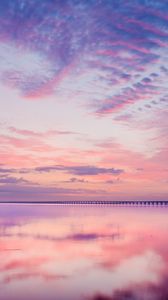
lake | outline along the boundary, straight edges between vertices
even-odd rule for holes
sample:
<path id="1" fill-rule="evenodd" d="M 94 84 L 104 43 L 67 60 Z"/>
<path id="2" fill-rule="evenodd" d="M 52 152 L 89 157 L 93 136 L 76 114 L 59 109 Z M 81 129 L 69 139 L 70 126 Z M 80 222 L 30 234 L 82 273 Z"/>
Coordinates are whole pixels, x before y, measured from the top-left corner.
<path id="1" fill-rule="evenodd" d="M 168 300 L 168 207 L 122 207 L 87 205 L 56 205 L 14 204 L 0 204 L 0 300 L 41 300 L 45 299 L 52 300 Z"/>

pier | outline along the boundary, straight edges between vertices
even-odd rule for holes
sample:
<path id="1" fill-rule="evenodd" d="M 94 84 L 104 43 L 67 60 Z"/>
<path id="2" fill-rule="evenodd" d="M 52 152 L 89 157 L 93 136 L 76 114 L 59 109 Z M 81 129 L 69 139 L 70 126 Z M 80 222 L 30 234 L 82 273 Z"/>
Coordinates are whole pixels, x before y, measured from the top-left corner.
<path id="1" fill-rule="evenodd" d="M 97 200 L 83 201 L 85 200 L 79 201 L 74 201 L 70 200 L 72 201 L 4 201 L 2 202 L 1 200 L 0 204 L 42 204 L 61 205 L 88 205 L 107 206 L 123 206 L 146 207 L 164 207 L 168 206 L 168 201 L 154 201 L 156 200 L 151 201 L 147 200 L 148 201 L 119 201 Z"/>

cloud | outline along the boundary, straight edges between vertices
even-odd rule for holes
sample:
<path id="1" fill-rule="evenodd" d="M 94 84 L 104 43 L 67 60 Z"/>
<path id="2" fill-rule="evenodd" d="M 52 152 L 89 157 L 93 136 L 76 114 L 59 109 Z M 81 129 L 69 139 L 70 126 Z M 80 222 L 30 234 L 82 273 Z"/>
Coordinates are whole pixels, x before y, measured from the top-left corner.
<path id="1" fill-rule="evenodd" d="M 44 281 L 50 281 L 55 280 L 66 279 L 67 277 L 66 275 L 62 274 L 57 274 L 46 270 L 41 268 L 47 263 L 50 262 L 50 258 L 46 257 L 33 257 L 25 260 L 23 259 L 9 259 L 7 263 L 6 264 L 2 263 L 0 267 L 1 273 L 2 271 L 3 276 L 2 280 L 4 284 L 7 284 L 14 281 L 26 280 L 30 278 L 35 278 L 39 277 L 40 278 Z M 10 271 L 14 271 L 14 273 L 12 272 Z"/>
<path id="2" fill-rule="evenodd" d="M 10 135 L 2 134 L 0 136 L 0 141 L 1 145 L 6 146 L 17 149 L 19 149 L 21 148 L 27 151 L 27 150 L 40 153 L 41 152 L 49 151 L 52 152 L 58 150 L 58 148 L 51 145 L 47 143 L 40 138 L 37 138 L 37 136 L 40 137 L 40 135 L 36 134 L 35 133 L 30 136 L 30 132 L 29 134 L 24 134 L 24 137 L 15 137 Z M 23 135 L 23 132 L 22 133 Z"/>
<path id="3" fill-rule="evenodd" d="M 11 126 L 7 128 L 9 129 L 8 130 L 13 133 L 15 133 L 22 136 L 35 137 L 40 138 L 44 137 L 45 138 L 56 135 L 71 135 L 78 134 L 77 132 L 62 130 L 49 130 L 45 132 L 40 132 L 24 129 L 19 129 L 15 127 Z"/>
<path id="4" fill-rule="evenodd" d="M 55 241 L 60 241 L 64 242 L 73 241 L 84 241 L 101 240 L 106 239 L 112 241 L 116 240 L 123 239 L 123 235 L 118 232 L 116 232 L 109 234 L 100 233 L 92 232 L 87 233 L 77 232 L 77 233 L 59 237 L 60 236 L 48 235 L 44 234 L 40 234 L 24 233 L 23 234 L 21 233 L 15 234 L 15 237 L 24 238 L 33 238 L 34 240 Z M 8 234 L 3 234 L 3 237 L 12 237 L 13 235 L 14 234 L 6 233 Z M 10 226 L 19 225 L 14 223 L 13 223 L 3 226 L 6 228 Z M 12 268 L 11 266 L 10 269 Z"/>
<path id="5" fill-rule="evenodd" d="M 9 176 L 5 176 L 1 177 L 0 175 L 0 184 L 22 184 L 20 183 L 26 184 L 30 184 L 30 183 L 29 181 L 24 179 L 25 178 L 18 178 Z"/>
<path id="6" fill-rule="evenodd" d="M 129 300 L 147 299 L 160 300 L 164 299 L 166 300 L 168 297 L 168 290 L 166 282 L 167 276 L 168 275 L 164 275 L 160 282 L 153 284 L 155 283 L 150 283 L 135 285 L 133 285 L 127 288 L 119 289 L 114 291 L 111 296 L 109 295 L 99 293 L 92 297 L 85 298 L 88 300 L 122 300 L 131 299 Z"/>
<path id="7" fill-rule="evenodd" d="M 68 236 L 67 239 L 79 241 L 85 241 L 101 239 L 106 239 L 106 238 L 110 240 L 120 239 L 123 237 L 118 233 L 110 234 L 106 234 L 90 233 L 76 233 L 76 234 Z"/>
<path id="8" fill-rule="evenodd" d="M 87 183 L 88 181 L 84 179 L 79 179 L 75 177 L 71 177 L 73 178 L 69 178 L 71 179 L 65 182 L 67 183 Z"/>
<path id="9" fill-rule="evenodd" d="M 63 275 L 55 274 L 45 271 L 39 270 L 40 271 L 36 271 L 32 270 L 33 271 L 23 271 L 16 273 L 8 275 L 5 275 L 3 279 L 3 284 L 8 284 L 14 281 L 29 280 L 27 279 L 34 278 L 39 278 L 43 280 L 44 281 L 55 281 L 63 279 L 67 279 L 67 276 Z"/>
<path id="10" fill-rule="evenodd" d="M 115 118 L 116 121 L 127 122 L 129 122 L 132 118 L 133 117 L 132 114 L 128 113 L 130 114 L 126 113 L 128 114 L 123 114 L 116 117 Z"/>
<path id="11" fill-rule="evenodd" d="M 109 168 L 105 168 L 93 166 L 70 166 L 56 165 L 54 166 L 47 166 L 39 167 L 35 168 L 35 171 L 42 172 L 62 171 L 64 171 L 71 174 L 81 176 L 95 176 L 101 174 L 106 174 L 119 175 L 123 173 L 125 171 L 121 169 Z"/>
<path id="12" fill-rule="evenodd" d="M 0 75 L 2 82 L 12 87 L 16 87 L 25 94 L 32 90 L 39 89 L 43 86 L 45 82 L 51 79 L 54 74 L 52 66 L 50 62 L 46 60 L 44 55 L 31 51 L 25 48 L 23 52 L 22 47 L 17 46 L 17 44 L 10 42 L 12 41 L 6 42 L 2 42 L 1 38 L 0 45 L 0 57 L 2 61 L 0 71 Z"/>
<path id="13" fill-rule="evenodd" d="M 13 168 L 8 168 L 0 167 L 0 174 L 14 173 L 15 171 L 15 169 Z"/>
<path id="14" fill-rule="evenodd" d="M 0 198 L 3 202 L 4 200 L 15 201 L 23 201 L 23 199 L 27 201 L 45 201 L 66 200 L 70 199 L 69 200 L 81 199 L 84 197 L 85 200 L 88 196 L 92 197 L 98 195 L 98 196 L 107 194 L 106 190 L 101 189 L 97 189 L 91 190 L 93 189 L 69 188 L 60 187 L 46 186 L 45 185 L 41 186 L 38 184 L 34 183 L 25 181 L 21 179 L 21 182 L 9 183 L 9 182 L 4 184 L 0 186 Z"/>
<path id="15" fill-rule="evenodd" d="M 134 104 L 136 101 L 141 100 L 151 100 L 158 93 L 157 88 L 157 86 L 151 84 L 147 81 L 144 82 L 144 78 L 141 82 L 138 82 L 132 85 L 132 87 L 125 87 L 119 91 L 121 92 L 120 93 L 115 95 L 110 98 L 104 100 L 104 103 L 100 104 L 100 108 L 98 108 L 97 113 L 98 114 L 104 114 L 112 112 L 116 109 L 119 109 L 127 105 Z"/>
<path id="16" fill-rule="evenodd" d="M 47 94 L 55 93 L 61 99 L 71 98 L 86 103 L 86 107 L 99 115 L 103 115 L 120 110 L 145 98 L 147 102 L 154 101 L 158 97 L 163 98 L 165 94 L 166 82 L 166 67 L 162 68 L 166 60 L 166 51 L 168 39 L 166 30 L 168 22 L 166 15 L 168 8 L 166 1 L 117 1 L 96 2 L 98 1 L 77 2 L 73 0 L 55 3 L 48 1 L 38 2 L 34 0 L 30 2 L 20 2 L 13 0 L 12 7 L 9 1 L 0 3 L 1 16 L 0 27 L 0 55 L 1 61 L 0 80 L 6 84 L 17 89 L 26 97 L 36 97 L 41 98 Z M 67 10 L 69 18 L 64 17 Z M 159 94 L 155 95 L 156 88 Z M 141 89 L 135 85 L 141 85 Z"/>
<path id="17" fill-rule="evenodd" d="M 0 193 L 10 193 L 21 194 L 19 193 L 26 194 L 64 194 L 79 194 L 84 192 L 84 190 L 77 189 L 79 190 L 74 189 L 58 188 L 54 187 L 36 186 L 28 186 L 14 185 L 10 184 L 12 185 L 4 185 L 0 187 Z"/>

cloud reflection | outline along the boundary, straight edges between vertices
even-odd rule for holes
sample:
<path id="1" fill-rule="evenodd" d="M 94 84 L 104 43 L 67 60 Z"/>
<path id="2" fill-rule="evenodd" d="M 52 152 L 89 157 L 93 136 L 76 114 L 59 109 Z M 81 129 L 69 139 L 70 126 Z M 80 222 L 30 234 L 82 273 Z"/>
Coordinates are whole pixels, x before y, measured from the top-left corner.
<path id="1" fill-rule="evenodd" d="M 61 300 L 74 299 L 104 300 L 149 299 L 156 300 L 167 299 L 167 291 L 165 283 L 167 278 L 168 256 L 168 247 L 165 241 L 168 227 L 167 212 L 161 208 L 150 208 L 150 215 L 149 208 L 140 209 L 130 208 L 89 207 L 66 207 L 45 205 L 40 207 L 23 205 L 12 205 L 13 215 L 10 216 L 10 207 L 3 204 L 0 216 L 0 286 L 5 296 L 5 286 L 15 286 L 19 300 L 20 288 L 24 285 L 27 291 L 29 284 L 34 290 L 32 299 L 38 299 L 40 291 L 48 292 L 48 299 L 54 299 L 55 295 Z M 36 289 L 37 282 L 41 282 L 41 291 Z M 6 294 L 5 299 L 12 300 Z M 59 287 L 55 284 L 60 281 Z"/>

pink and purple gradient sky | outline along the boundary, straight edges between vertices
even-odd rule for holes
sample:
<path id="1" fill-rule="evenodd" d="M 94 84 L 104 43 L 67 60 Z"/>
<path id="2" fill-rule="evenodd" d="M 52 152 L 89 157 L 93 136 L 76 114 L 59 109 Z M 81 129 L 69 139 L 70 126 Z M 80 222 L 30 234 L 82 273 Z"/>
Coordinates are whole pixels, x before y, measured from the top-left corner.
<path id="1" fill-rule="evenodd" d="M 99 199 L 120 200 L 124 199 L 166 200 L 168 193 L 168 141 L 167 137 L 168 129 L 167 107 L 168 89 L 167 84 L 168 62 L 168 2 L 159 0 L 136 0 L 132 1 L 118 0 L 90 0 L 86 1 L 76 0 L 43 0 L 0 0 L 0 7 L 0 200 L 38 200 Z"/>

